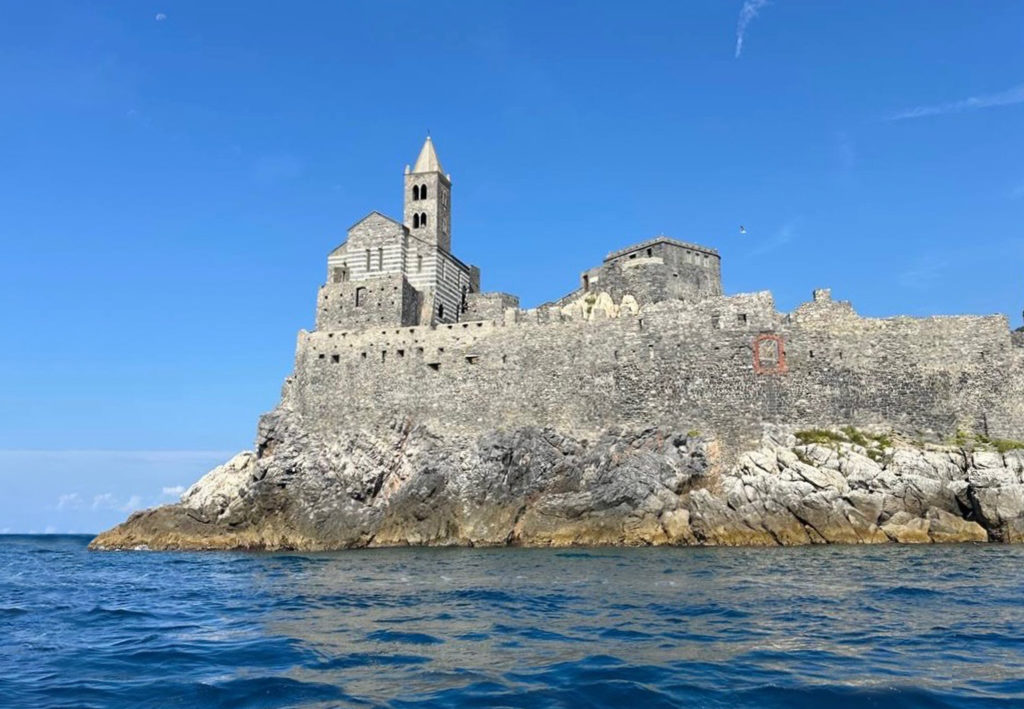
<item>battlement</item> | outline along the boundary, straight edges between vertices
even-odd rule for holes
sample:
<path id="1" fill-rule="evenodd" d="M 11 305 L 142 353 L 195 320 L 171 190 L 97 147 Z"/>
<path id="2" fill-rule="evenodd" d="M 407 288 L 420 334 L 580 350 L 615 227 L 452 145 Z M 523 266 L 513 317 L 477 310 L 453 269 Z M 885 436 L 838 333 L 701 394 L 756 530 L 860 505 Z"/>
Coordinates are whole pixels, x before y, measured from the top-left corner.
<path id="1" fill-rule="evenodd" d="M 294 373 L 285 386 L 284 405 L 327 434 L 401 416 L 447 434 L 472 436 L 502 427 L 548 426 L 585 436 L 618 425 L 703 427 L 727 438 L 757 437 L 765 422 L 808 427 L 853 426 L 909 430 L 942 437 L 963 429 L 995 437 L 1024 438 L 1024 332 L 1011 333 L 1005 316 L 969 316 L 864 318 L 846 301 L 834 300 L 829 289 L 815 289 L 811 300 L 786 313 L 777 311 L 770 291 L 723 295 L 720 255 L 713 249 L 660 235 L 613 252 L 582 275 L 579 288 L 550 303 L 523 310 L 514 294 L 480 291 L 480 272 L 450 255 L 447 219 L 451 182 L 441 171 L 432 145 L 425 145 L 416 169 L 405 174 L 406 224 L 374 213 L 352 226 L 347 242 L 330 254 L 327 282 L 319 290 L 315 331 L 299 333 Z"/>

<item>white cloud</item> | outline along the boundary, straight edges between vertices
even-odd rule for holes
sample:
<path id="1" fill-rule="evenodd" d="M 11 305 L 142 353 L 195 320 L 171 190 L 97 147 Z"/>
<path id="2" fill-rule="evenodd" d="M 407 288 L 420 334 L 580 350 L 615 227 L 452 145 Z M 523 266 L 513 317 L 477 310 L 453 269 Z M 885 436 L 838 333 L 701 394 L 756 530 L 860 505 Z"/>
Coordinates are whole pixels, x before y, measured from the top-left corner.
<path id="1" fill-rule="evenodd" d="M 737 59 L 741 56 L 744 41 L 747 28 L 751 21 L 757 17 L 759 12 L 764 6 L 768 4 L 768 0 L 745 0 L 740 12 L 737 25 L 735 55 Z"/>
<path id="2" fill-rule="evenodd" d="M 773 235 L 763 239 L 759 239 L 755 236 L 752 237 L 756 242 L 748 253 L 753 256 L 761 255 L 775 250 L 792 242 L 797 236 L 797 229 L 799 218 L 790 220 L 786 223 Z M 751 238 L 752 234 L 748 232 L 747 239 Z"/>
<path id="3" fill-rule="evenodd" d="M 955 113 L 1016 104 L 1024 103 L 1024 84 L 1004 91 L 940 104 L 916 106 L 897 113 L 889 117 L 889 120 L 904 120 L 951 113 Z"/>
<path id="4" fill-rule="evenodd" d="M 57 532 L 57 528 L 55 526 L 51 525 L 47 525 L 44 530 L 44 534 L 54 534 Z"/>
<path id="5" fill-rule="evenodd" d="M 78 493 L 62 494 L 58 499 L 57 508 L 58 510 L 71 509 L 82 509 L 84 502 Z"/>
<path id="6" fill-rule="evenodd" d="M 130 512 L 140 508 L 143 505 L 141 496 L 137 495 L 132 495 L 128 498 L 122 501 L 119 497 L 111 493 L 103 493 L 94 496 L 92 506 L 92 510 L 114 510 L 122 512 Z"/>
<path id="7" fill-rule="evenodd" d="M 181 495 L 185 491 L 185 487 L 181 485 L 175 485 L 177 486 L 163 487 L 162 490 L 162 496 L 176 497 Z"/>
<path id="8" fill-rule="evenodd" d="M 133 512 L 142 507 L 142 498 L 138 495 L 132 495 L 129 499 L 124 502 L 119 508 L 120 511 L 125 512 Z"/>
<path id="9" fill-rule="evenodd" d="M 104 493 L 93 496 L 92 510 L 105 509 L 116 509 L 116 501 L 114 495 L 110 493 Z"/>
<path id="10" fill-rule="evenodd" d="M 166 20 L 168 16 L 164 13 L 160 12 L 155 15 L 155 19 L 157 22 L 161 22 Z"/>

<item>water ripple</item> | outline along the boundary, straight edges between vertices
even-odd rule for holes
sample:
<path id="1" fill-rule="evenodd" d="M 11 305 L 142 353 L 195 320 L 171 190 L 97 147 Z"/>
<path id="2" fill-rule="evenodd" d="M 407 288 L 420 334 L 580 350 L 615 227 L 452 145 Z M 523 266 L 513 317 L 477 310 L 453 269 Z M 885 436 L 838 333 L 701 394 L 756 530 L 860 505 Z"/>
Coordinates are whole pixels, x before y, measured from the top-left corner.
<path id="1" fill-rule="evenodd" d="M 41 707 L 198 706 L 251 707 L 419 706 L 472 707 L 678 706 L 727 707 L 986 707 L 1024 704 L 1024 548 L 991 546 L 769 549 L 475 550 L 401 549 L 322 554 L 91 554 L 82 537 L 0 537 L 0 693 L 4 705 Z"/>

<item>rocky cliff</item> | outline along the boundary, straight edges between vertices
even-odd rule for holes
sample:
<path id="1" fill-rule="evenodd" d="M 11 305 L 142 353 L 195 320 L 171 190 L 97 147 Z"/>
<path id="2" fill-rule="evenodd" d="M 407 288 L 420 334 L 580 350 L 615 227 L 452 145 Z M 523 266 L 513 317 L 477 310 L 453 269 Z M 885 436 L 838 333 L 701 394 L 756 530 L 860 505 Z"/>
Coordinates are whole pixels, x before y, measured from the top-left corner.
<path id="1" fill-rule="evenodd" d="M 851 429 L 826 431 L 768 430 L 756 445 L 726 451 L 718 440 L 696 431 L 610 429 L 590 438 L 569 437 L 547 427 L 494 431 L 473 438 L 447 437 L 405 420 L 328 439 L 319 437 L 285 409 L 263 417 L 256 452 L 242 453 L 203 477 L 175 504 L 140 512 L 93 540 L 93 549 L 285 549 L 318 550 L 397 545 L 787 545 L 821 543 L 1024 541 L 1024 453 L 1009 443 L 972 438 L 936 445 L 890 435 L 873 435 Z"/>

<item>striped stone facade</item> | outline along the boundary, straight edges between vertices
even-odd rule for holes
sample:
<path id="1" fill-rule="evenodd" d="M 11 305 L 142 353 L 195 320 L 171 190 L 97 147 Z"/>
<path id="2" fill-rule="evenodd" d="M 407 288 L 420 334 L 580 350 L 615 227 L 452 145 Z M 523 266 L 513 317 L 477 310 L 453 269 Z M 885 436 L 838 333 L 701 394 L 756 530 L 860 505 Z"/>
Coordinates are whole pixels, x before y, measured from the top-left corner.
<path id="1" fill-rule="evenodd" d="M 421 325 L 458 322 L 466 311 L 467 295 L 479 291 L 479 270 L 466 264 L 451 253 L 451 179 L 442 169 L 432 143 L 428 137 L 414 166 L 405 168 L 404 222 L 400 222 L 374 211 L 348 229 L 348 239 L 329 254 L 327 279 L 318 299 L 317 328 L 340 329 L 362 327 L 372 324 Z M 372 293 L 374 298 L 357 300 L 357 294 Z M 373 284 L 364 281 L 380 281 Z"/>

